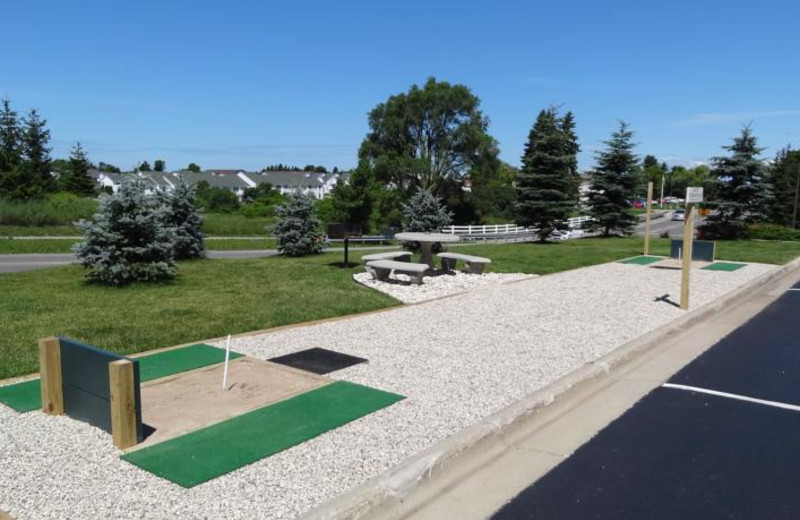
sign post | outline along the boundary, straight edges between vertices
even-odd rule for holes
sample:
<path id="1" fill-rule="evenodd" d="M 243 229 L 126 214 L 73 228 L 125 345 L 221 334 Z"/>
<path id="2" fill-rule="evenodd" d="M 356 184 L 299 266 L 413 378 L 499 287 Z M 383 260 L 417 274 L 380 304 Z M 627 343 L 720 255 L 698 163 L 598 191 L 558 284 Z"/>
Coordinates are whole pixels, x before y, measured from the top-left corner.
<path id="1" fill-rule="evenodd" d="M 690 289 L 690 275 L 694 229 L 693 220 L 694 204 L 703 201 L 703 187 L 688 187 L 686 194 L 684 234 L 683 239 L 682 264 L 680 308 L 687 311 L 689 307 Z"/>
<path id="2" fill-rule="evenodd" d="M 652 202 L 653 186 L 653 181 L 648 182 L 647 191 L 646 214 L 645 227 L 644 250 L 644 254 L 645 256 L 649 255 L 650 235 L 651 211 Z"/>

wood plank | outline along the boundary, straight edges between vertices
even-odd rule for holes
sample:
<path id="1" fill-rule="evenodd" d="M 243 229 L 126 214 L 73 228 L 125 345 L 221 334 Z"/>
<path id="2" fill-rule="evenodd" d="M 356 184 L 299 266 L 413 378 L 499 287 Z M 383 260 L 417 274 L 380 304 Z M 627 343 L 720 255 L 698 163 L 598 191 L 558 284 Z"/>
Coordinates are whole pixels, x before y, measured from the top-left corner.
<path id="1" fill-rule="evenodd" d="M 681 294 L 680 301 L 680 308 L 684 310 L 688 310 L 690 297 L 690 275 L 692 256 L 692 251 L 694 230 L 693 221 L 694 203 L 686 203 L 684 232 L 682 256 Z"/>
<path id="2" fill-rule="evenodd" d="M 42 398 L 42 409 L 44 413 L 52 415 L 62 415 L 64 412 L 64 405 L 62 379 L 60 341 L 55 337 L 44 338 L 39 341 L 40 359 L 41 392 Z"/>
<path id="3" fill-rule="evenodd" d="M 647 189 L 646 216 L 645 225 L 644 252 L 644 256 L 649 256 L 650 244 L 650 234 L 651 216 L 651 212 L 653 189 L 653 181 L 648 182 Z"/>
<path id="4" fill-rule="evenodd" d="M 125 449 L 137 444 L 136 411 L 134 384 L 134 366 L 132 361 L 126 359 L 109 363 L 109 380 L 112 439 L 115 446 L 121 449 Z"/>

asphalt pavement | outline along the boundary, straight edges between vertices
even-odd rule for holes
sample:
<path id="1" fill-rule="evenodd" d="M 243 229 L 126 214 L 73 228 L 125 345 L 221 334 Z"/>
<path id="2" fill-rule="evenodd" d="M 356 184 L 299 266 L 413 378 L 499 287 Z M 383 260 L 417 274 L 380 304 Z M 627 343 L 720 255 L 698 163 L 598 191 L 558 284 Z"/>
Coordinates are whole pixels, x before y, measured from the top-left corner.
<path id="1" fill-rule="evenodd" d="M 18 272 L 70 264 L 76 262 L 76 257 L 72 254 L 4 254 L 0 256 L 0 273 Z M 216 259 L 235 259 L 263 257 L 273 256 L 278 254 L 278 250 L 246 250 L 244 251 L 208 251 L 208 257 Z"/>
<path id="2" fill-rule="evenodd" d="M 499 510 L 492 518 L 499 519 L 652 519 L 800 519 L 800 413 L 800 283 L 796 284 L 754 317 L 728 335 L 649 394 L 573 454 Z"/>

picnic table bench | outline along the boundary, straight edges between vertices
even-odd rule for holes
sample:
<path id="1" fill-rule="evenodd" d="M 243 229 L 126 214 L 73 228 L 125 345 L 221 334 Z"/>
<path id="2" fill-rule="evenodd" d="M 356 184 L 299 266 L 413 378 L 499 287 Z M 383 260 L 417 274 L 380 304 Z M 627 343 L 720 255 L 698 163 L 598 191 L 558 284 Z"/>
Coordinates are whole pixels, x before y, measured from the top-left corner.
<path id="1" fill-rule="evenodd" d="M 438 254 L 442 264 L 442 268 L 444 272 L 448 272 L 454 269 L 458 260 L 462 260 L 465 264 L 469 273 L 474 274 L 479 274 L 483 273 L 485 266 L 491 262 L 491 260 L 487 258 L 464 254 L 448 252 L 444 252 Z"/>
<path id="2" fill-rule="evenodd" d="M 367 262 L 365 267 L 375 280 L 383 281 L 387 279 L 392 271 L 404 273 L 412 277 L 414 283 L 421 285 L 425 273 L 430 267 L 426 264 L 421 264 L 390 260 L 374 260 Z"/>
<path id="3" fill-rule="evenodd" d="M 411 260 L 412 253 L 407 251 L 391 251 L 393 252 L 375 253 L 362 256 L 362 261 L 367 272 L 374 275 L 372 268 L 367 265 L 370 261 L 386 260 L 390 260 L 404 262 L 410 262 Z"/>

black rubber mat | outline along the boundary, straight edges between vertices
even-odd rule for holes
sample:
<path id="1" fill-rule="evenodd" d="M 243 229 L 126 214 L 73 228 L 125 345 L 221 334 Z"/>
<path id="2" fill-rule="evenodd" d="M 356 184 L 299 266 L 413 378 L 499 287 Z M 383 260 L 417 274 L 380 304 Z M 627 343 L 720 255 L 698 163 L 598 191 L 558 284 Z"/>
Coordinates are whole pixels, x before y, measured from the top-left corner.
<path id="1" fill-rule="evenodd" d="M 800 413 L 768 406 L 680 390 L 658 388 L 554 469 L 496 513 L 495 519 L 580 520 L 675 520 L 679 519 L 730 520 L 795 520 L 800 518 L 800 463 Z"/>
<path id="2" fill-rule="evenodd" d="M 752 319 L 729 335 L 673 376 L 668 382 L 786 403 L 800 405 L 800 298 L 796 292 L 787 292 Z"/>
<path id="3" fill-rule="evenodd" d="M 313 348 L 287 355 L 276 357 L 269 360 L 271 361 L 318 374 L 325 374 L 368 361 L 365 359 L 321 348 Z"/>

